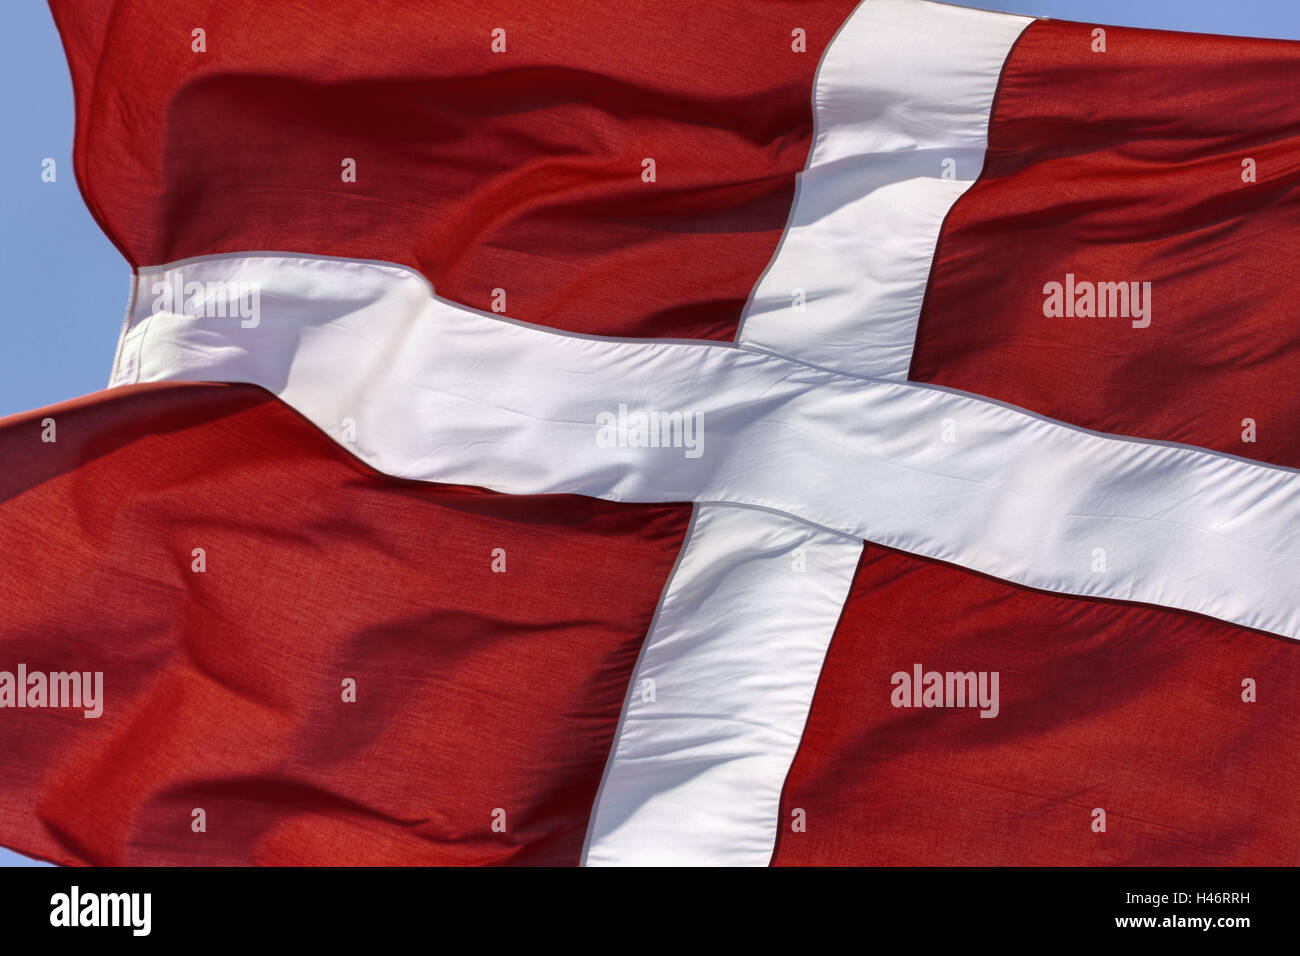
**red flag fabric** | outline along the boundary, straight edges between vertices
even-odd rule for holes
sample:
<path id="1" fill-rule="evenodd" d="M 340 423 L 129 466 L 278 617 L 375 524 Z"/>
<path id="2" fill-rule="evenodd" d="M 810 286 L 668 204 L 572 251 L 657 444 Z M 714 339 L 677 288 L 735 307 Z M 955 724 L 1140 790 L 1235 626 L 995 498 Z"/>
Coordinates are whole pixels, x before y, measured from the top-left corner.
<path id="1" fill-rule="evenodd" d="M 508 496 L 384 477 L 353 458 L 281 402 L 251 386 L 163 385 L 119 389 L 0 422 L 5 460 L 22 464 L 4 475 L 4 671 L 102 673 L 101 714 L 50 706 L 5 711 L 4 841 L 30 854 L 66 864 L 572 864 L 578 862 L 589 814 L 639 648 L 690 518 L 687 505 L 621 505 L 570 496 Z M 57 442 L 41 444 L 41 417 L 57 422 Z"/>
<path id="2" fill-rule="evenodd" d="M 1300 374 L 1300 340 L 1292 318 L 1294 263 L 1300 260 L 1300 206 L 1293 189 L 1300 150 L 1300 104 L 1275 92 L 1280 78 L 1300 76 L 1300 51 L 1295 43 L 1109 28 L 1105 54 L 1089 54 L 1092 27 L 1048 20 L 1031 25 L 1008 58 L 991 121 L 988 157 L 981 177 L 946 221 L 918 329 L 912 378 L 972 391 L 1097 430 L 1192 444 L 1281 465 L 1300 466 L 1300 438 L 1285 423 L 1295 419 L 1290 390 L 1278 386 Z M 1153 304 L 1148 326 L 1137 330 L 1120 315 L 1045 319 L 1043 285 L 1069 276 L 1083 286 L 1096 281 L 1150 282 Z M 1243 441 L 1243 417 L 1256 422 L 1250 441 Z"/>

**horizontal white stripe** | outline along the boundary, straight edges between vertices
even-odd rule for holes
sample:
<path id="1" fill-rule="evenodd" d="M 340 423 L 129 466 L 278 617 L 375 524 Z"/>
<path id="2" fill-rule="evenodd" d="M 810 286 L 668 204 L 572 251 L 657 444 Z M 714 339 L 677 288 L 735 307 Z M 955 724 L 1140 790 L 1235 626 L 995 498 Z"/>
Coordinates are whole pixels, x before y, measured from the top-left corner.
<path id="1" fill-rule="evenodd" d="M 767 865 L 774 848 L 782 787 L 800 740 L 819 673 L 861 553 L 862 541 L 823 531 L 784 516 L 732 506 L 698 505 L 694 522 L 642 653 L 589 829 L 586 863 L 593 865 Z"/>
<path id="2" fill-rule="evenodd" d="M 805 362 L 869 377 L 905 379 L 910 364 L 917 323 L 941 225 L 950 208 L 979 175 L 985 153 L 990 110 L 1003 63 L 1013 43 L 1032 19 L 913 0 L 865 0 L 845 23 L 823 56 L 814 88 L 815 137 L 781 245 L 747 305 L 739 341 L 746 346 L 798 357 Z"/>
<path id="3" fill-rule="evenodd" d="M 144 269 L 114 383 L 171 379 L 253 382 L 275 392 L 332 436 L 342 439 L 349 419 L 356 424 L 351 450 L 383 472 L 410 478 L 479 485 L 509 493 L 573 492 L 616 500 L 726 502 L 761 506 L 838 531 L 1043 589 L 1183 608 L 1292 637 L 1300 636 L 1295 570 L 1300 564 L 1300 474 L 1197 449 L 1101 436 L 981 399 L 915 384 L 867 381 L 728 346 L 619 341 L 559 334 L 471 311 L 434 298 L 425 279 L 399 266 L 257 253 L 184 262 L 184 281 L 254 283 L 261 291 L 261 322 L 243 329 L 238 319 L 149 314 L 159 269 Z M 635 410 L 703 414 L 703 456 L 690 458 L 684 448 L 600 447 L 597 417 L 622 405 Z M 1104 549 L 1106 570 L 1093 570 L 1096 549 Z"/>

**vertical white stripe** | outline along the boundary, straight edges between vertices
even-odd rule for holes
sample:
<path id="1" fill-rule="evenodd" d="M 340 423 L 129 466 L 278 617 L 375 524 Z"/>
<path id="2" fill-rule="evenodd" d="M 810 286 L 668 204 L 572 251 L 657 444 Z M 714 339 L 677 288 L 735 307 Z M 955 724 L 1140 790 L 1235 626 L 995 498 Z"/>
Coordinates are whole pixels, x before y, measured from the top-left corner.
<path id="1" fill-rule="evenodd" d="M 667 588 L 631 683 L 628 701 L 592 817 L 584 860 L 589 865 L 766 865 L 774 849 L 782 788 L 802 733 L 825 654 L 845 601 L 863 542 L 822 530 L 788 517 L 746 507 L 700 504 L 680 561 Z"/>
<path id="2" fill-rule="evenodd" d="M 808 363 L 868 377 L 903 380 L 909 368 L 918 319 L 942 222 L 953 204 L 978 177 L 985 153 L 990 109 L 1005 57 L 1031 19 L 912 0 L 865 0 L 825 51 L 815 85 L 815 137 L 782 243 L 747 306 L 738 340 L 740 345 L 792 356 Z M 796 289 L 806 297 L 801 311 L 797 308 Z"/>

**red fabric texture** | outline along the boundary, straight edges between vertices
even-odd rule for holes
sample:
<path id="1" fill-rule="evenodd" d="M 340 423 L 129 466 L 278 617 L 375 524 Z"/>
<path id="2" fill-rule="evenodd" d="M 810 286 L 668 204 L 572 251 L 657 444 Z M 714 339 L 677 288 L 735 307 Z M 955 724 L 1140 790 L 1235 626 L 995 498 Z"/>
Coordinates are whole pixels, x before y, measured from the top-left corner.
<path id="1" fill-rule="evenodd" d="M 1300 654 L 1294 642 L 1182 612 L 1037 592 L 937 562 L 870 545 L 864 552 L 816 692 L 805 734 L 784 789 L 776 865 L 1293 865 L 1300 857 L 1300 752 L 1294 744 L 1300 725 Z M 999 672 L 999 715 L 984 719 L 975 708 L 893 706 L 893 676 L 918 664 L 927 672 Z M 1256 703 L 1242 700 L 1245 678 L 1256 680 Z M 796 809 L 805 811 L 806 831 L 793 831 Z M 1105 811 L 1105 832 L 1094 832 L 1095 809 Z"/>
<path id="2" fill-rule="evenodd" d="M 0 672 L 103 671 L 103 715 L 96 720 L 70 709 L 0 709 L 0 844 L 65 864 L 575 864 L 640 645 L 688 526 L 690 506 L 614 504 L 575 496 L 503 496 L 471 488 L 402 481 L 377 475 L 277 400 L 253 386 L 131 386 L 0 421 L 0 540 L 5 541 L 5 573 L 0 576 Z M 344 678 L 356 680 L 356 703 L 342 702 Z M 193 809 L 206 810 L 206 832 L 192 832 Z M 505 549 L 505 573 L 491 570 L 495 548 Z M 56 443 L 41 441 L 46 418 L 54 419 Z M 194 548 L 205 549 L 206 571 L 193 571 Z M 496 809 L 505 810 L 505 832 L 492 830 Z"/>
<path id="3" fill-rule="evenodd" d="M 1300 76 L 1300 43 L 1106 27 L 1106 52 L 1092 53 L 1092 26 L 1059 21 L 1035 21 L 1007 58 L 995 103 L 983 176 L 956 204 L 944 225 L 919 325 L 911 378 L 970 391 L 1100 431 L 1188 443 L 1278 464 L 1300 467 L 1300 391 L 1300 327 L 1295 310 L 1296 263 L 1300 260 L 1300 102 L 1291 92 Z M 1045 317 L 1043 285 L 1064 280 L 1067 272 L 1084 281 L 1150 281 L 1151 326 L 1135 329 L 1127 318 Z M 1255 160 L 1257 182 L 1242 182 L 1243 159 Z M 1255 442 L 1242 441 L 1248 417 L 1256 422 Z"/>
<path id="4" fill-rule="evenodd" d="M 493 289 L 504 289 L 506 315 L 570 331 L 625 336 L 731 339 L 747 297 L 777 247 L 811 140 L 813 75 L 821 52 L 857 0 L 729 2 L 552 0 L 527 4 L 504 0 L 339 0 L 326 4 L 215 0 L 163 5 L 150 0 L 52 0 L 74 78 L 78 115 L 75 167 L 91 210 L 133 265 L 152 265 L 203 254 L 269 250 L 395 261 L 422 271 L 444 297 L 484 310 L 494 307 Z M 193 53 L 191 31 L 205 29 L 207 52 Z M 343 159 L 356 160 L 356 183 L 341 181 Z M 656 183 L 642 182 L 644 158 L 656 161 Z M 806 31 L 807 52 L 792 50 L 794 29 Z M 495 28 L 505 29 L 505 53 L 491 50 Z"/>

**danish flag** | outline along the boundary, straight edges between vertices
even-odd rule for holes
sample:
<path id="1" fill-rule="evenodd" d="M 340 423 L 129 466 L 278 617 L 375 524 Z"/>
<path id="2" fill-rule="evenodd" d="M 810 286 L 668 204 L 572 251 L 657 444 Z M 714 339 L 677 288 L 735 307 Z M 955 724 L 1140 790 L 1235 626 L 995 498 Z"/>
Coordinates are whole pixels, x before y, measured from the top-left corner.
<path id="1" fill-rule="evenodd" d="M 0 421 L 0 844 L 62 864 L 1137 864 L 1300 864 L 1300 333 L 1295 293 L 1300 237 L 1300 44 L 1046 21 L 912 0 L 634 0 L 608 5 L 571 0 L 337 0 L 329 5 L 232 0 L 51 0 L 75 84 L 77 178 L 89 208 L 132 267 L 132 290 L 107 390 Z"/>

